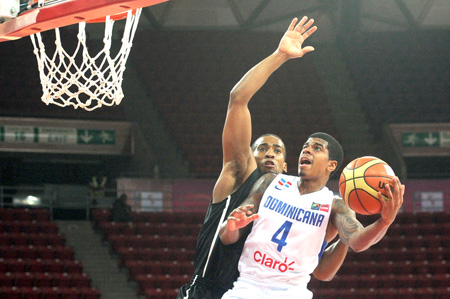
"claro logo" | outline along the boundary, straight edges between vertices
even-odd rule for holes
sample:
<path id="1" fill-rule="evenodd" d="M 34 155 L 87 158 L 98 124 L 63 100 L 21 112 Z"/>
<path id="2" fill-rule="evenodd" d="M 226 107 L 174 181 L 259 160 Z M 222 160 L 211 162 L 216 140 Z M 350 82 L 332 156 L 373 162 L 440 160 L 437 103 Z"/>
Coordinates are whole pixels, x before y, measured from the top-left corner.
<path id="1" fill-rule="evenodd" d="M 261 251 L 256 251 L 254 254 L 254 260 L 258 263 L 262 265 L 271 269 L 277 270 L 281 272 L 285 272 L 288 270 L 293 270 L 295 269 L 291 267 L 295 262 L 296 261 L 292 261 L 288 265 L 287 258 L 285 258 L 284 262 L 278 261 L 272 258 L 267 256 L 267 255 L 260 252 Z"/>

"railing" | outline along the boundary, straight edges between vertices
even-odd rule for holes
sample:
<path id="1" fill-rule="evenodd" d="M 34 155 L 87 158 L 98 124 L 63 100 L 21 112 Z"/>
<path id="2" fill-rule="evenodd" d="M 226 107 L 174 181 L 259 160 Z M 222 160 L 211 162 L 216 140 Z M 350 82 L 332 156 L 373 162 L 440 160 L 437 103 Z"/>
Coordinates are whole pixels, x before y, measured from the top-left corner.
<path id="1" fill-rule="evenodd" d="M 66 186 L 54 187 L 58 185 L 49 185 L 45 186 L 0 186 L 0 208 L 14 207 L 27 208 L 48 208 L 51 213 L 51 219 L 54 219 L 55 210 L 78 210 L 83 212 L 85 219 L 90 219 L 91 215 L 91 210 L 95 208 L 110 208 L 116 198 L 117 193 L 115 189 L 106 189 L 103 197 L 92 197 L 87 187 L 83 190 L 80 186 L 77 187 L 78 192 L 67 193 L 71 189 Z"/>
<path id="2" fill-rule="evenodd" d="M 21 208 L 49 208 L 52 219 L 91 219 L 92 209 L 111 208 L 115 200 L 122 194 L 126 194 L 128 204 L 134 212 L 160 211 L 169 212 L 205 212 L 210 200 L 210 196 L 209 192 L 195 192 L 182 188 L 175 190 L 171 188 L 170 192 L 142 190 L 137 189 L 129 190 L 105 189 L 99 193 L 91 193 L 87 186 L 58 185 L 47 184 L 42 186 L 0 186 L 0 208 L 6 208 L 10 207 Z"/>

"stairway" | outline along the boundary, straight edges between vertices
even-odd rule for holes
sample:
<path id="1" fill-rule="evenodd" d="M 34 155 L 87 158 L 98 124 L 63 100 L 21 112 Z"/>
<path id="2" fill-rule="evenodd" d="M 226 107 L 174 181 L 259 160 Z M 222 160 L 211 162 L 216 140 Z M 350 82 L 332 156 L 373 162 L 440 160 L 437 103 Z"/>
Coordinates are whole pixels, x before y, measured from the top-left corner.
<path id="1" fill-rule="evenodd" d="M 66 238 L 67 245 L 75 250 L 75 258 L 83 264 L 84 271 L 92 278 L 92 285 L 100 291 L 103 299 L 137 299 L 141 298 L 137 294 L 137 287 L 134 282 L 128 280 L 128 274 L 126 270 L 120 268 L 117 258 L 110 254 L 109 248 L 102 243 L 101 236 L 95 233 L 91 221 L 57 221 L 60 233 Z"/>

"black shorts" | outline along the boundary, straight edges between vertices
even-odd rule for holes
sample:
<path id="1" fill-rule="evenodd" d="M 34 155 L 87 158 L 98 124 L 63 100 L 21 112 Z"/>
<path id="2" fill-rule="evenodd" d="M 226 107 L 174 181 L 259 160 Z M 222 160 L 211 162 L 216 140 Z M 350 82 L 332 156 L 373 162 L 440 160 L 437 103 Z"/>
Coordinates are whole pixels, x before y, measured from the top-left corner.
<path id="1" fill-rule="evenodd" d="M 192 281 L 186 284 L 181 287 L 178 294 L 177 299 L 220 299 L 227 290 L 226 288 L 222 288 L 217 286 L 213 282 L 202 279 L 197 278 L 194 283 Z"/>

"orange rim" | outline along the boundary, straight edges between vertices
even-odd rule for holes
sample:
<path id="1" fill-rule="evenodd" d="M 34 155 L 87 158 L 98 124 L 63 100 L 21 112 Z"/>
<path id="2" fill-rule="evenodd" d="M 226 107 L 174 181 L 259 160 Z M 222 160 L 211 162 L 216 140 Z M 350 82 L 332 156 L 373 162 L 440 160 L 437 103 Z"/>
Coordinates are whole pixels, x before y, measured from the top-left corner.
<path id="1" fill-rule="evenodd" d="M 115 21 L 125 19 L 127 16 L 127 11 L 117 14 L 113 15 L 111 15 L 110 18 L 111 19 Z M 87 21 L 85 22 L 88 23 L 101 23 L 106 21 L 106 16 L 104 17 L 98 18 Z M 133 16 L 135 14 L 137 9 L 135 9 L 133 10 L 132 11 Z"/>
<path id="2" fill-rule="evenodd" d="M 127 16 L 127 11 L 117 14 L 113 15 L 111 15 L 110 18 L 111 19 L 115 21 L 125 19 Z M 86 21 L 88 23 L 101 23 L 106 21 L 106 16 L 104 17 L 102 17 Z M 29 3 L 29 5 L 37 4 L 39 0 L 30 0 Z M 136 9 L 135 8 L 132 12 L 133 16 L 136 12 Z"/>

